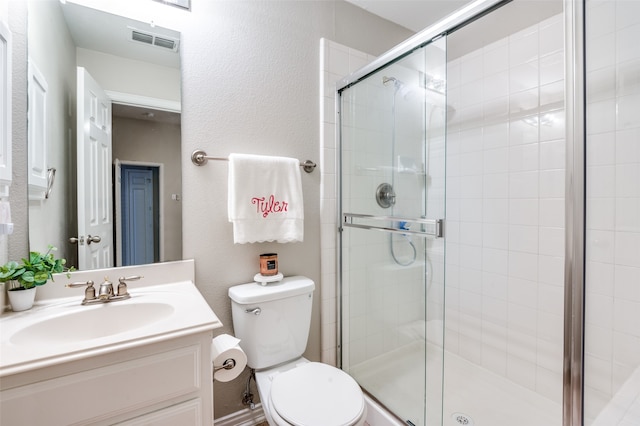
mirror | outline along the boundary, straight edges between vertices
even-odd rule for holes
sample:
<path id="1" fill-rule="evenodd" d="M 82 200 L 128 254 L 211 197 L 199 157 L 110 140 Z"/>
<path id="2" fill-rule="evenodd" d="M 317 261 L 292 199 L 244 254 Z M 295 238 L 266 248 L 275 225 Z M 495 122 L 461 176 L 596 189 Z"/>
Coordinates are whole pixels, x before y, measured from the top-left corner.
<path id="1" fill-rule="evenodd" d="M 31 250 L 44 251 L 50 243 L 58 248 L 56 255 L 67 259 L 67 264 L 81 269 L 168 261 L 182 259 L 182 240 L 180 118 L 180 32 L 92 8 L 81 4 L 86 0 L 28 0 L 28 50 L 30 69 L 44 84 L 39 96 L 44 109 L 41 127 L 31 131 L 33 123 L 29 122 L 29 245 Z M 78 76 L 76 67 L 84 67 L 111 100 L 110 125 L 103 125 L 112 138 L 111 161 L 105 161 L 105 174 L 113 183 L 105 185 L 108 201 L 95 207 L 96 217 L 109 223 L 114 242 L 111 254 L 89 255 L 106 263 L 79 264 L 79 251 L 87 248 L 88 235 L 78 234 L 83 216 L 90 216 L 86 207 L 78 211 L 78 198 L 92 197 L 91 184 L 82 185 L 86 190 L 78 193 L 79 170 L 98 166 L 87 164 L 76 155 L 83 134 L 75 119 L 86 114 L 76 106 Z M 31 174 L 42 181 L 42 185 L 32 184 Z M 77 238 L 78 244 L 69 243 L 71 237 Z"/>

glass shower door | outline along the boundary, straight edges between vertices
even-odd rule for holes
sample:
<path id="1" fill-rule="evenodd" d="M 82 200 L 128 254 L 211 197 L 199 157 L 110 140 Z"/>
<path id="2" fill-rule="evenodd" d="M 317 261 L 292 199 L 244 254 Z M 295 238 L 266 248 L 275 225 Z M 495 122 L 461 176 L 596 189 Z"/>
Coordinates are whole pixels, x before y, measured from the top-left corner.
<path id="1" fill-rule="evenodd" d="M 637 43 L 640 38 L 640 3 L 636 1 L 618 0 L 595 1 L 587 0 L 585 4 L 586 144 L 585 322 L 584 397 L 585 403 L 584 426 L 620 426 L 640 424 L 640 297 L 640 113 L 640 50 Z"/>
<path id="2" fill-rule="evenodd" d="M 444 252 L 443 238 L 445 157 L 444 135 L 447 112 L 444 93 L 444 75 L 445 65 L 444 38 L 414 51 L 414 52 L 342 91 L 340 95 L 341 142 L 341 270 L 342 368 L 354 377 L 369 394 L 409 425 L 442 424 Z"/>

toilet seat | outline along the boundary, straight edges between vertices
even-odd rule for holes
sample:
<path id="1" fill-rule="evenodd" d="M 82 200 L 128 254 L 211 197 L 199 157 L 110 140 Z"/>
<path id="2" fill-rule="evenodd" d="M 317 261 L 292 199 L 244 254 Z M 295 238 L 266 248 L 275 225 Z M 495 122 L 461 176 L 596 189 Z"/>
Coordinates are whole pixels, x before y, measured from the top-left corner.
<path id="1" fill-rule="evenodd" d="M 280 417 L 289 424 L 299 426 L 348 426 L 356 424 L 363 415 L 365 408 L 365 402 L 361 389 L 355 380 L 343 371 L 323 363 L 310 362 L 277 375 L 272 380 L 269 401 L 274 417 Z"/>

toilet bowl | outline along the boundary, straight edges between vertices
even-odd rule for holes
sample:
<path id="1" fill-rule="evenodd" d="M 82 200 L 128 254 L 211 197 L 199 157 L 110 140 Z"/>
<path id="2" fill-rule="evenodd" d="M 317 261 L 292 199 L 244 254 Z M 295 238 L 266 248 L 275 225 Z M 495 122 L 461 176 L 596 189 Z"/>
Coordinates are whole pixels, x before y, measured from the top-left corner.
<path id="1" fill-rule="evenodd" d="M 361 389 L 355 380 L 345 372 L 330 365 L 306 360 L 302 355 L 306 348 L 310 324 L 314 286 L 313 281 L 304 276 L 285 277 L 282 281 L 263 286 L 256 283 L 243 284 L 229 288 L 229 296 L 232 301 L 232 317 L 236 337 L 241 339 L 240 345 L 247 356 L 247 365 L 254 370 L 259 393 L 267 420 L 271 426 L 360 426 L 366 422 L 366 403 Z"/>
<path id="2" fill-rule="evenodd" d="M 354 379 L 341 370 L 326 364 L 314 362 L 302 358 L 285 365 L 255 373 L 257 384 L 265 416 L 271 426 L 363 426 L 366 418 L 366 404 L 361 389 Z"/>

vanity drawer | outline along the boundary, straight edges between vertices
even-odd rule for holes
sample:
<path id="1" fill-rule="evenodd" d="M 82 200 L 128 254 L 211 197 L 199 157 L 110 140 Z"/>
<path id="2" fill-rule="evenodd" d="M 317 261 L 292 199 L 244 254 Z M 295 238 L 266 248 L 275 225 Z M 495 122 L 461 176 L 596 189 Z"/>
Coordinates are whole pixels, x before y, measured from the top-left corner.
<path id="1" fill-rule="evenodd" d="M 204 424 L 202 420 L 202 405 L 200 397 L 192 400 L 162 409 L 121 423 L 117 423 L 118 426 L 143 426 L 147 425 L 160 426 L 174 426 L 176 425 L 187 426 L 191 425 L 196 426 L 200 426 Z"/>
<path id="2" fill-rule="evenodd" d="M 172 404 L 183 401 L 186 395 L 199 393 L 202 383 L 202 354 L 201 345 L 197 344 L 157 353 L 107 366 L 95 368 L 88 370 L 2 391 L 0 398 L 3 425 L 43 424 L 52 425 L 91 424 L 115 417 L 147 407 L 162 408 L 158 405 L 167 400 Z"/>

